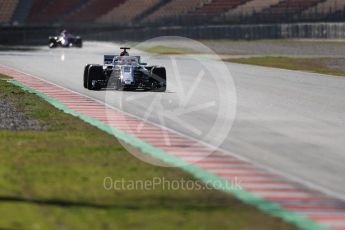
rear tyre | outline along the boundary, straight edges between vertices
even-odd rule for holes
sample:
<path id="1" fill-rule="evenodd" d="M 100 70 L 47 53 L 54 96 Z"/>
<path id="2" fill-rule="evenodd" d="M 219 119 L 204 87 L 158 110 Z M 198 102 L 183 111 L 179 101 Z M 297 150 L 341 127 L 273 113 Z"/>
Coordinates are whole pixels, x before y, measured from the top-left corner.
<path id="1" fill-rule="evenodd" d="M 87 81 L 87 89 L 92 90 L 99 90 L 101 89 L 100 80 L 104 80 L 103 74 L 104 75 L 102 66 L 98 65 L 90 65 L 89 67 Z"/>
<path id="2" fill-rule="evenodd" d="M 153 85 L 152 91 L 159 92 L 165 92 L 166 90 L 166 84 L 167 86 L 166 77 L 166 69 L 163 67 L 154 67 L 152 70 L 152 76 L 154 84 Z"/>
<path id="3" fill-rule="evenodd" d="M 76 47 L 81 48 L 82 48 L 83 44 L 82 39 L 78 37 L 77 39 L 76 37 L 75 45 Z"/>

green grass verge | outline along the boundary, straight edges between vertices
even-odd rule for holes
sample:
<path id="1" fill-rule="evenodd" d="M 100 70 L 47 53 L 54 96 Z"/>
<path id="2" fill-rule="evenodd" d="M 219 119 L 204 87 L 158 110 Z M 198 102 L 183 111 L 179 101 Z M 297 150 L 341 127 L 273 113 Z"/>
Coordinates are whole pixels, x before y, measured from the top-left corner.
<path id="1" fill-rule="evenodd" d="M 325 62 L 328 58 L 302 58 L 280 57 L 274 57 L 266 56 L 264 57 L 240 58 L 236 58 L 226 59 L 225 61 L 236 63 L 245 64 L 255 65 L 269 67 L 279 68 L 292 70 L 296 70 L 307 71 L 316 73 L 333 75 L 338 76 L 345 76 L 345 71 L 332 68 L 328 67 Z"/>
<path id="2" fill-rule="evenodd" d="M 192 176 L 176 168 L 165 168 L 152 166 L 140 161 L 127 152 L 114 137 L 103 132 L 87 124 L 72 116 L 65 114 L 36 96 L 24 91 L 0 79 L 0 93 L 1 99 L 10 100 L 24 113 L 49 126 L 47 131 L 16 131 L 0 130 L 0 229 L 145 229 L 173 229 L 177 228 L 186 229 L 294 229 L 294 227 L 283 222 L 279 219 L 268 216 L 251 207 L 240 202 L 229 195 L 215 190 L 165 190 L 161 185 L 151 190 L 106 190 L 103 186 L 104 177 L 109 177 L 120 180 L 133 181 L 151 180 L 158 177 L 170 181 L 182 179 L 187 180 L 195 180 Z"/>
<path id="3" fill-rule="evenodd" d="M 198 52 L 191 49 L 186 48 L 170 47 L 162 46 L 144 47 L 139 46 L 135 48 L 142 50 L 145 52 L 158 54 L 173 55 L 192 54 L 197 54 Z"/>
<path id="4" fill-rule="evenodd" d="M 291 39 L 264 39 L 250 40 L 220 39 L 201 39 L 197 41 L 199 41 L 206 44 L 211 43 L 221 43 L 225 44 L 230 43 L 248 43 L 275 44 L 281 44 L 285 45 L 296 44 L 335 44 L 344 45 L 345 41 L 342 39 Z"/>

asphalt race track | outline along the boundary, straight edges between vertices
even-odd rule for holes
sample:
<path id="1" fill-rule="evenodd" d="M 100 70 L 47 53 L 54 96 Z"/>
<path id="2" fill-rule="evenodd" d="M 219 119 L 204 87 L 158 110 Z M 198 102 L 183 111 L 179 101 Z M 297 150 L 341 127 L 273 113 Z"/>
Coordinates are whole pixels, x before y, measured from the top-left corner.
<path id="1" fill-rule="evenodd" d="M 33 75 L 99 100 L 134 115 L 212 144 L 217 146 L 217 140 L 221 140 L 221 148 L 248 159 L 262 166 L 267 167 L 293 179 L 338 197 L 345 199 L 345 185 L 344 181 L 345 167 L 345 78 L 319 75 L 318 74 L 259 67 L 226 63 L 234 81 L 234 88 L 221 83 L 228 82 L 230 76 L 217 76 L 218 80 L 208 77 L 199 75 L 199 65 L 186 57 L 174 57 L 178 64 L 179 73 L 175 72 L 173 58 L 166 56 L 158 56 L 148 59 L 149 64 L 159 64 L 167 67 L 168 81 L 168 89 L 167 93 L 141 92 L 121 92 L 109 90 L 91 91 L 84 89 L 82 85 L 83 70 L 85 63 L 102 63 L 103 54 L 115 54 L 119 52 L 117 44 L 86 42 L 84 49 L 60 49 L 50 50 L 45 47 L 30 51 L 0 51 L 0 63 Z M 230 108 L 238 110 L 233 125 L 231 118 L 219 113 L 220 101 L 231 104 Z M 223 137 L 212 131 L 212 123 L 217 120 L 223 126 L 230 129 L 232 124 L 232 130 Z M 233 92 L 224 97 L 217 87 L 217 82 Z M 162 113 L 155 112 L 156 108 L 151 105 L 158 105 L 170 116 L 162 118 Z M 236 98 L 226 98 L 236 92 L 237 96 L 237 105 L 233 104 Z M 218 61 L 208 60 L 209 65 L 216 65 Z M 203 134 L 212 132 L 213 138 Z"/>

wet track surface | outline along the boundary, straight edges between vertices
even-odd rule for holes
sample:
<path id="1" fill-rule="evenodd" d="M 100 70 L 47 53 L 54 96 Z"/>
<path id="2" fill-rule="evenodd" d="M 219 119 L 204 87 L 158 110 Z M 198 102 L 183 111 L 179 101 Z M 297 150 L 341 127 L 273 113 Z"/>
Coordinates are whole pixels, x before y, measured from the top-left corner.
<path id="1" fill-rule="evenodd" d="M 220 147 L 304 183 L 344 199 L 345 187 L 343 176 L 345 173 L 345 90 L 345 78 L 319 75 L 315 74 L 226 63 L 234 81 L 234 89 L 228 75 L 218 75 L 216 79 L 208 77 L 207 73 L 200 75 L 200 67 L 197 63 L 183 57 L 171 57 L 165 56 L 153 57 L 146 61 L 150 64 L 158 64 L 166 66 L 168 71 L 168 93 L 136 92 L 119 92 L 110 90 L 90 91 L 83 88 L 82 83 L 83 68 L 86 63 L 102 63 L 103 54 L 118 53 L 118 46 L 110 43 L 85 43 L 85 49 L 62 49 L 50 50 L 45 47 L 37 50 L 21 51 L 0 51 L 0 63 L 12 67 L 99 100 L 134 115 L 212 144 L 218 145 L 217 140 L 223 143 Z M 223 103 L 231 104 L 232 113 L 237 110 L 235 119 L 232 125 L 231 112 L 227 115 L 221 108 Z M 222 132 L 217 133 L 212 129 L 215 122 L 226 131 L 233 127 L 224 137 Z M 230 92 L 219 91 L 218 85 L 228 88 Z M 217 61 L 208 60 L 209 66 L 217 66 Z M 177 62 L 179 72 L 175 72 Z"/>

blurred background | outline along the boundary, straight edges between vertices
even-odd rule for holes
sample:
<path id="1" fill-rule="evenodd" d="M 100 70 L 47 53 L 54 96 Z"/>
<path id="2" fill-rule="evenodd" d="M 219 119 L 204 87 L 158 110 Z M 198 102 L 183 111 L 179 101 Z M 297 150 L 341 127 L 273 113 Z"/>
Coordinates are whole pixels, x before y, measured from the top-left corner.
<path id="1" fill-rule="evenodd" d="M 300 186 L 286 184 L 286 180 L 276 181 L 275 175 L 262 176 L 254 171 L 237 170 L 237 164 L 231 161 L 214 166 L 214 173 L 228 179 L 236 172 L 243 177 L 248 191 L 271 200 L 303 217 L 307 216 L 332 229 L 345 229 L 344 177 L 345 173 L 345 106 L 345 0 L 0 0 L 0 73 L 3 65 L 25 72 L 107 104 L 138 117 L 144 118 L 161 125 L 161 114 L 149 112 L 157 94 L 142 93 L 142 98 L 134 92 L 120 92 L 109 90 L 94 92 L 83 88 L 83 71 L 86 63 L 102 63 L 103 54 L 117 53 L 122 45 L 127 45 L 142 53 L 145 63 L 150 54 L 154 57 L 147 63 L 167 66 L 169 93 L 158 95 L 167 107 L 166 111 L 176 111 L 175 104 L 183 104 L 183 110 L 190 104 L 176 102 L 192 100 L 193 104 L 216 101 L 216 95 L 227 102 L 236 98 L 236 120 L 225 140 L 212 135 L 223 142 L 221 148 L 290 177 L 308 189 L 300 191 Z M 107 190 L 102 186 L 106 177 L 131 181 L 145 181 L 158 176 L 173 181 L 180 179 L 195 180 L 193 176 L 175 168 L 154 167 L 139 160 L 130 154 L 111 136 L 38 100 L 36 96 L 22 91 L 6 81 L 0 81 L 0 229 L 177 229 L 269 229 L 294 230 L 295 226 L 262 213 L 257 209 L 243 203 L 234 196 L 215 190 L 166 190 L 160 187 L 150 190 L 133 189 L 129 191 L 122 189 Z M 217 109 L 193 110 L 188 108 L 182 124 L 167 122 L 167 127 L 192 137 L 183 127 L 192 127 L 208 130 L 213 118 L 219 118 Z M 83 49 L 48 49 L 48 37 L 59 34 L 64 29 L 75 35 L 80 35 L 86 43 Z M 197 58 L 206 62 L 205 67 L 219 70 L 217 63 L 223 65 L 232 73 L 216 74 L 216 78 L 199 75 L 200 65 L 185 58 Z M 150 42 L 146 40 L 161 36 L 181 36 L 197 40 L 210 49 L 204 50 L 196 49 L 187 42 L 166 38 L 168 43 Z M 36 125 L 34 131 L 23 126 L 22 110 L 29 113 L 26 120 L 49 125 Z M 309 192 L 309 186 L 333 194 L 330 198 Z M 227 84 L 218 84 L 233 79 L 236 87 L 236 97 L 224 94 L 234 90 Z M 18 123 L 25 131 L 2 130 L 1 125 L 13 126 Z M 218 54 L 216 61 L 208 54 L 210 50 Z M 226 87 L 221 94 L 215 84 Z M 137 47 L 144 41 L 152 46 Z M 228 116 L 223 116 L 226 123 L 230 128 Z M 174 65 L 180 68 L 181 73 L 173 70 Z M 132 102 L 122 106 L 127 99 Z M 181 75 L 183 80 L 176 80 Z"/>
<path id="2" fill-rule="evenodd" d="M 286 38 L 326 38 L 339 39 L 345 37 L 345 27 L 343 23 L 345 19 L 345 0 L 187 0 L 58 0 L 0 0 L 0 43 L 33 43 L 38 42 L 42 39 L 46 40 L 46 36 L 60 32 L 64 27 L 83 36 L 87 39 L 100 40 L 141 40 L 164 35 L 176 35 L 199 39 L 263 39 Z"/>

